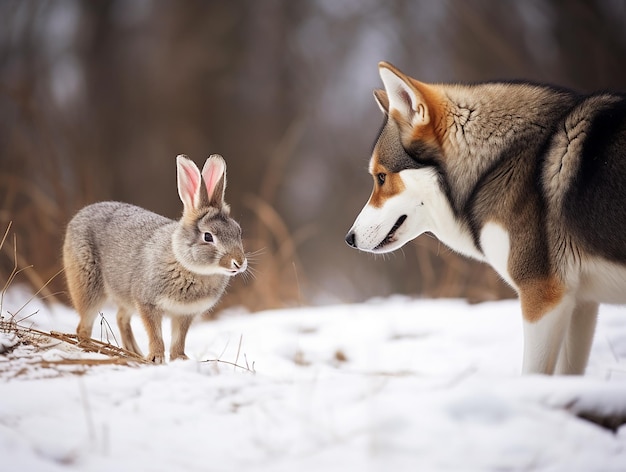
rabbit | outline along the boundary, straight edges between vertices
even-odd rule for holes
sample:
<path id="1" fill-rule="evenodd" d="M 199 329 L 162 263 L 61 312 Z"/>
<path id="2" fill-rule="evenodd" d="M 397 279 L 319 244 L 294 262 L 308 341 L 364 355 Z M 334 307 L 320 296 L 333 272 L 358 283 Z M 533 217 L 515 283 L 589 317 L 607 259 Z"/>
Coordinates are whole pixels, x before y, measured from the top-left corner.
<path id="1" fill-rule="evenodd" d="M 78 212 L 68 224 L 63 247 L 63 262 L 71 300 L 80 317 L 77 331 L 78 341 L 90 339 L 94 320 L 105 301 L 112 300 L 118 306 L 117 321 L 124 349 L 141 355 L 132 331 L 130 321 L 133 311 L 140 314 L 148 334 L 149 350 L 146 359 L 160 365 L 166 359 L 161 327 L 163 315 L 172 316 L 172 332 L 170 360 L 185 359 L 185 339 L 193 318 L 210 310 L 219 301 L 231 277 L 246 271 L 248 263 L 243 249 L 241 227 L 230 215 L 230 206 L 223 201 L 226 185 L 226 163 L 220 155 L 214 154 L 207 159 L 201 172 L 192 160 L 184 155 L 177 156 L 177 176 L 178 192 L 183 205 L 182 219 L 175 221 L 130 204 L 115 202 L 102 202 L 89 205 Z"/>

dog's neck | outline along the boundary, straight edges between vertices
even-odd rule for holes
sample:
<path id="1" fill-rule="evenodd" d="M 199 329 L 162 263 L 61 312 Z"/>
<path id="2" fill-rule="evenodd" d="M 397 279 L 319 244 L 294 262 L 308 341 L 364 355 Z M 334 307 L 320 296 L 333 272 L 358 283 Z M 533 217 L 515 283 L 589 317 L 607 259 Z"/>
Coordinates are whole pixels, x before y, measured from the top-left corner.
<path id="1" fill-rule="evenodd" d="M 553 90 L 543 87 L 531 87 L 508 83 L 464 86 L 460 85 L 446 85 L 438 86 L 447 98 L 446 108 L 441 118 L 439 126 L 443 131 L 441 140 L 444 156 L 443 168 L 454 196 L 454 208 L 458 211 L 463 207 L 478 181 L 493 164 L 500 159 L 512 146 L 521 142 L 533 147 L 544 141 L 550 130 L 550 124 L 556 110 L 562 107 L 563 100 L 574 100 L 574 96 L 567 94 L 554 94 Z"/>

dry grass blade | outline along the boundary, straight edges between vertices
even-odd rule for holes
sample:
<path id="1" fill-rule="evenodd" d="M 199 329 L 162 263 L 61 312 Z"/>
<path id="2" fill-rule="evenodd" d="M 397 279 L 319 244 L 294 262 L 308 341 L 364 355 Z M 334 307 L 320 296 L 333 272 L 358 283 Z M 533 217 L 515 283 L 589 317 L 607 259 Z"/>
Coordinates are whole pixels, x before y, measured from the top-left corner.
<path id="1" fill-rule="evenodd" d="M 238 368 L 256 375 L 256 371 L 254 368 L 254 363 L 253 363 L 251 368 L 249 365 L 243 366 L 234 362 L 227 361 L 219 359 L 208 359 L 210 360 L 205 360 L 200 362 L 207 363 L 212 363 L 223 364 L 227 365 L 232 366 L 236 369 Z M 246 363 L 247 365 L 247 361 L 246 359 Z"/>
<path id="2" fill-rule="evenodd" d="M 0 243 L 0 248 L 2 248 L 7 237 L 9 233 L 10 229 L 12 225 L 12 221 L 9 221 L 7 228 Z"/>
<path id="3" fill-rule="evenodd" d="M 2 312 L 4 297 L 8 288 L 15 277 L 20 271 L 18 269 L 16 247 L 16 243 L 14 244 L 15 248 L 14 263 L 12 270 L 7 279 L 0 293 L 0 315 Z M 11 222 L 9 222 L 7 229 L 0 245 L 0 250 L 4 249 L 4 243 L 11 227 Z"/>
<path id="4" fill-rule="evenodd" d="M 37 347 L 44 345 L 49 345 L 49 340 L 54 339 L 74 346 L 84 352 L 101 354 L 107 356 L 109 359 L 93 359 L 87 358 L 67 359 L 63 359 L 56 361 L 44 360 L 40 360 L 39 363 L 42 367 L 57 365 L 81 365 L 85 366 L 106 365 L 117 365 L 150 364 L 150 362 L 137 354 L 107 343 L 93 339 L 85 340 L 78 340 L 77 335 L 73 334 L 62 333 L 54 331 L 47 332 L 30 327 L 21 326 L 12 319 L 8 320 L 1 319 L 0 322 L 0 332 L 11 333 L 15 333 L 19 338 L 21 343 L 33 345 Z M 47 342 L 41 342 L 42 339 Z"/>
<path id="5" fill-rule="evenodd" d="M 238 362 L 241 350 L 242 342 L 243 338 L 243 334 L 240 335 L 239 343 L 236 356 L 235 363 L 236 364 Z M 236 367 L 235 368 L 236 370 Z"/>
<path id="6" fill-rule="evenodd" d="M 124 359 L 126 360 L 143 364 L 150 364 L 152 363 L 139 355 L 135 353 L 119 347 L 91 338 L 88 340 L 78 340 L 77 335 L 75 334 L 69 334 L 52 331 L 49 333 L 42 332 L 37 330 L 33 330 L 34 332 L 48 336 L 76 346 L 86 352 L 92 352 L 106 355 L 113 358 Z"/>
<path id="7" fill-rule="evenodd" d="M 131 361 L 123 358 L 115 357 L 116 358 L 96 359 L 64 359 L 56 361 L 41 360 L 40 365 L 45 368 L 51 368 L 59 366 L 75 365 L 86 366 L 117 365 L 127 366 Z"/>
<path id="8" fill-rule="evenodd" d="M 53 296 L 47 289 L 47 287 L 52 281 L 55 278 L 61 273 L 62 273 L 64 269 L 60 269 L 51 277 L 41 287 L 30 299 L 28 299 L 26 303 L 13 314 L 14 317 L 20 312 L 34 299 L 41 293 L 45 290 L 48 294 L 46 298 Z M 25 319 L 33 315 L 29 315 L 21 320 Z"/>
<path id="9" fill-rule="evenodd" d="M 64 270 L 62 268 L 45 282 L 32 270 L 32 265 L 27 265 L 21 268 L 19 267 L 18 258 L 19 254 L 17 248 L 17 238 L 15 234 L 13 236 L 13 249 L 12 253 L 13 261 L 13 267 L 4 285 L 0 291 L 0 313 L 2 313 L 3 304 L 5 295 L 8 289 L 19 274 L 24 273 L 27 277 L 33 286 L 39 286 L 39 288 L 27 302 L 12 315 L 14 319 L 30 302 L 41 294 L 43 294 L 43 298 L 56 300 L 55 294 L 48 289 L 49 284 Z M 10 221 L 0 243 L 0 251 L 4 250 L 6 252 L 8 249 L 3 246 L 7 238 L 12 225 Z M 22 261 L 24 257 L 19 257 Z"/>
<path id="10" fill-rule="evenodd" d="M 235 372 L 238 368 L 254 374 L 255 374 L 254 363 L 253 363 L 251 368 L 248 363 L 247 358 L 245 353 L 243 354 L 246 362 L 246 366 L 243 366 L 238 363 L 240 358 L 243 339 L 243 334 L 241 334 L 239 340 L 235 361 L 234 362 L 226 361 L 222 360 L 221 358 L 224 354 L 231 340 L 228 340 L 225 347 L 220 355 L 217 359 L 212 359 L 201 361 L 199 362 L 206 363 L 212 363 L 228 365 L 233 367 Z"/>

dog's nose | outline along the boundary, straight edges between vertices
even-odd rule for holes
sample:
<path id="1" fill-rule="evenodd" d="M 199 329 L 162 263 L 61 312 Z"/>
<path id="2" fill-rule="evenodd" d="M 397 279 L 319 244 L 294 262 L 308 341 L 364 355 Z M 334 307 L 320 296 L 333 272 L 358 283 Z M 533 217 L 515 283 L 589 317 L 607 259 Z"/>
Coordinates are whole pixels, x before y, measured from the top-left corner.
<path id="1" fill-rule="evenodd" d="M 345 238 L 346 243 L 350 246 L 354 248 L 356 248 L 356 245 L 355 234 L 353 231 L 349 231 Z"/>

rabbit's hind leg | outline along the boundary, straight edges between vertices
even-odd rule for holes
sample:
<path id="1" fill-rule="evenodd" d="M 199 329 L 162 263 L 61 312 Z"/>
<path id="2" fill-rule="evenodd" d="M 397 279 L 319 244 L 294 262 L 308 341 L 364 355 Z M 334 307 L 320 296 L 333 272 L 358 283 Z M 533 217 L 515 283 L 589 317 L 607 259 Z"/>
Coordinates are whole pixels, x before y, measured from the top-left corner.
<path id="1" fill-rule="evenodd" d="M 142 354 L 136 342 L 131 326 L 131 320 L 132 312 L 126 308 L 119 306 L 117 314 L 117 322 L 121 337 L 123 347 L 127 350 L 141 356 Z"/>
<path id="2" fill-rule="evenodd" d="M 89 258 L 83 260 L 66 247 L 64 251 L 64 265 L 66 278 L 69 292 L 73 305 L 80 317 L 80 321 L 77 328 L 78 340 L 86 340 L 90 339 L 94 322 L 100 309 L 106 300 L 106 295 L 103 280 L 97 262 Z"/>

